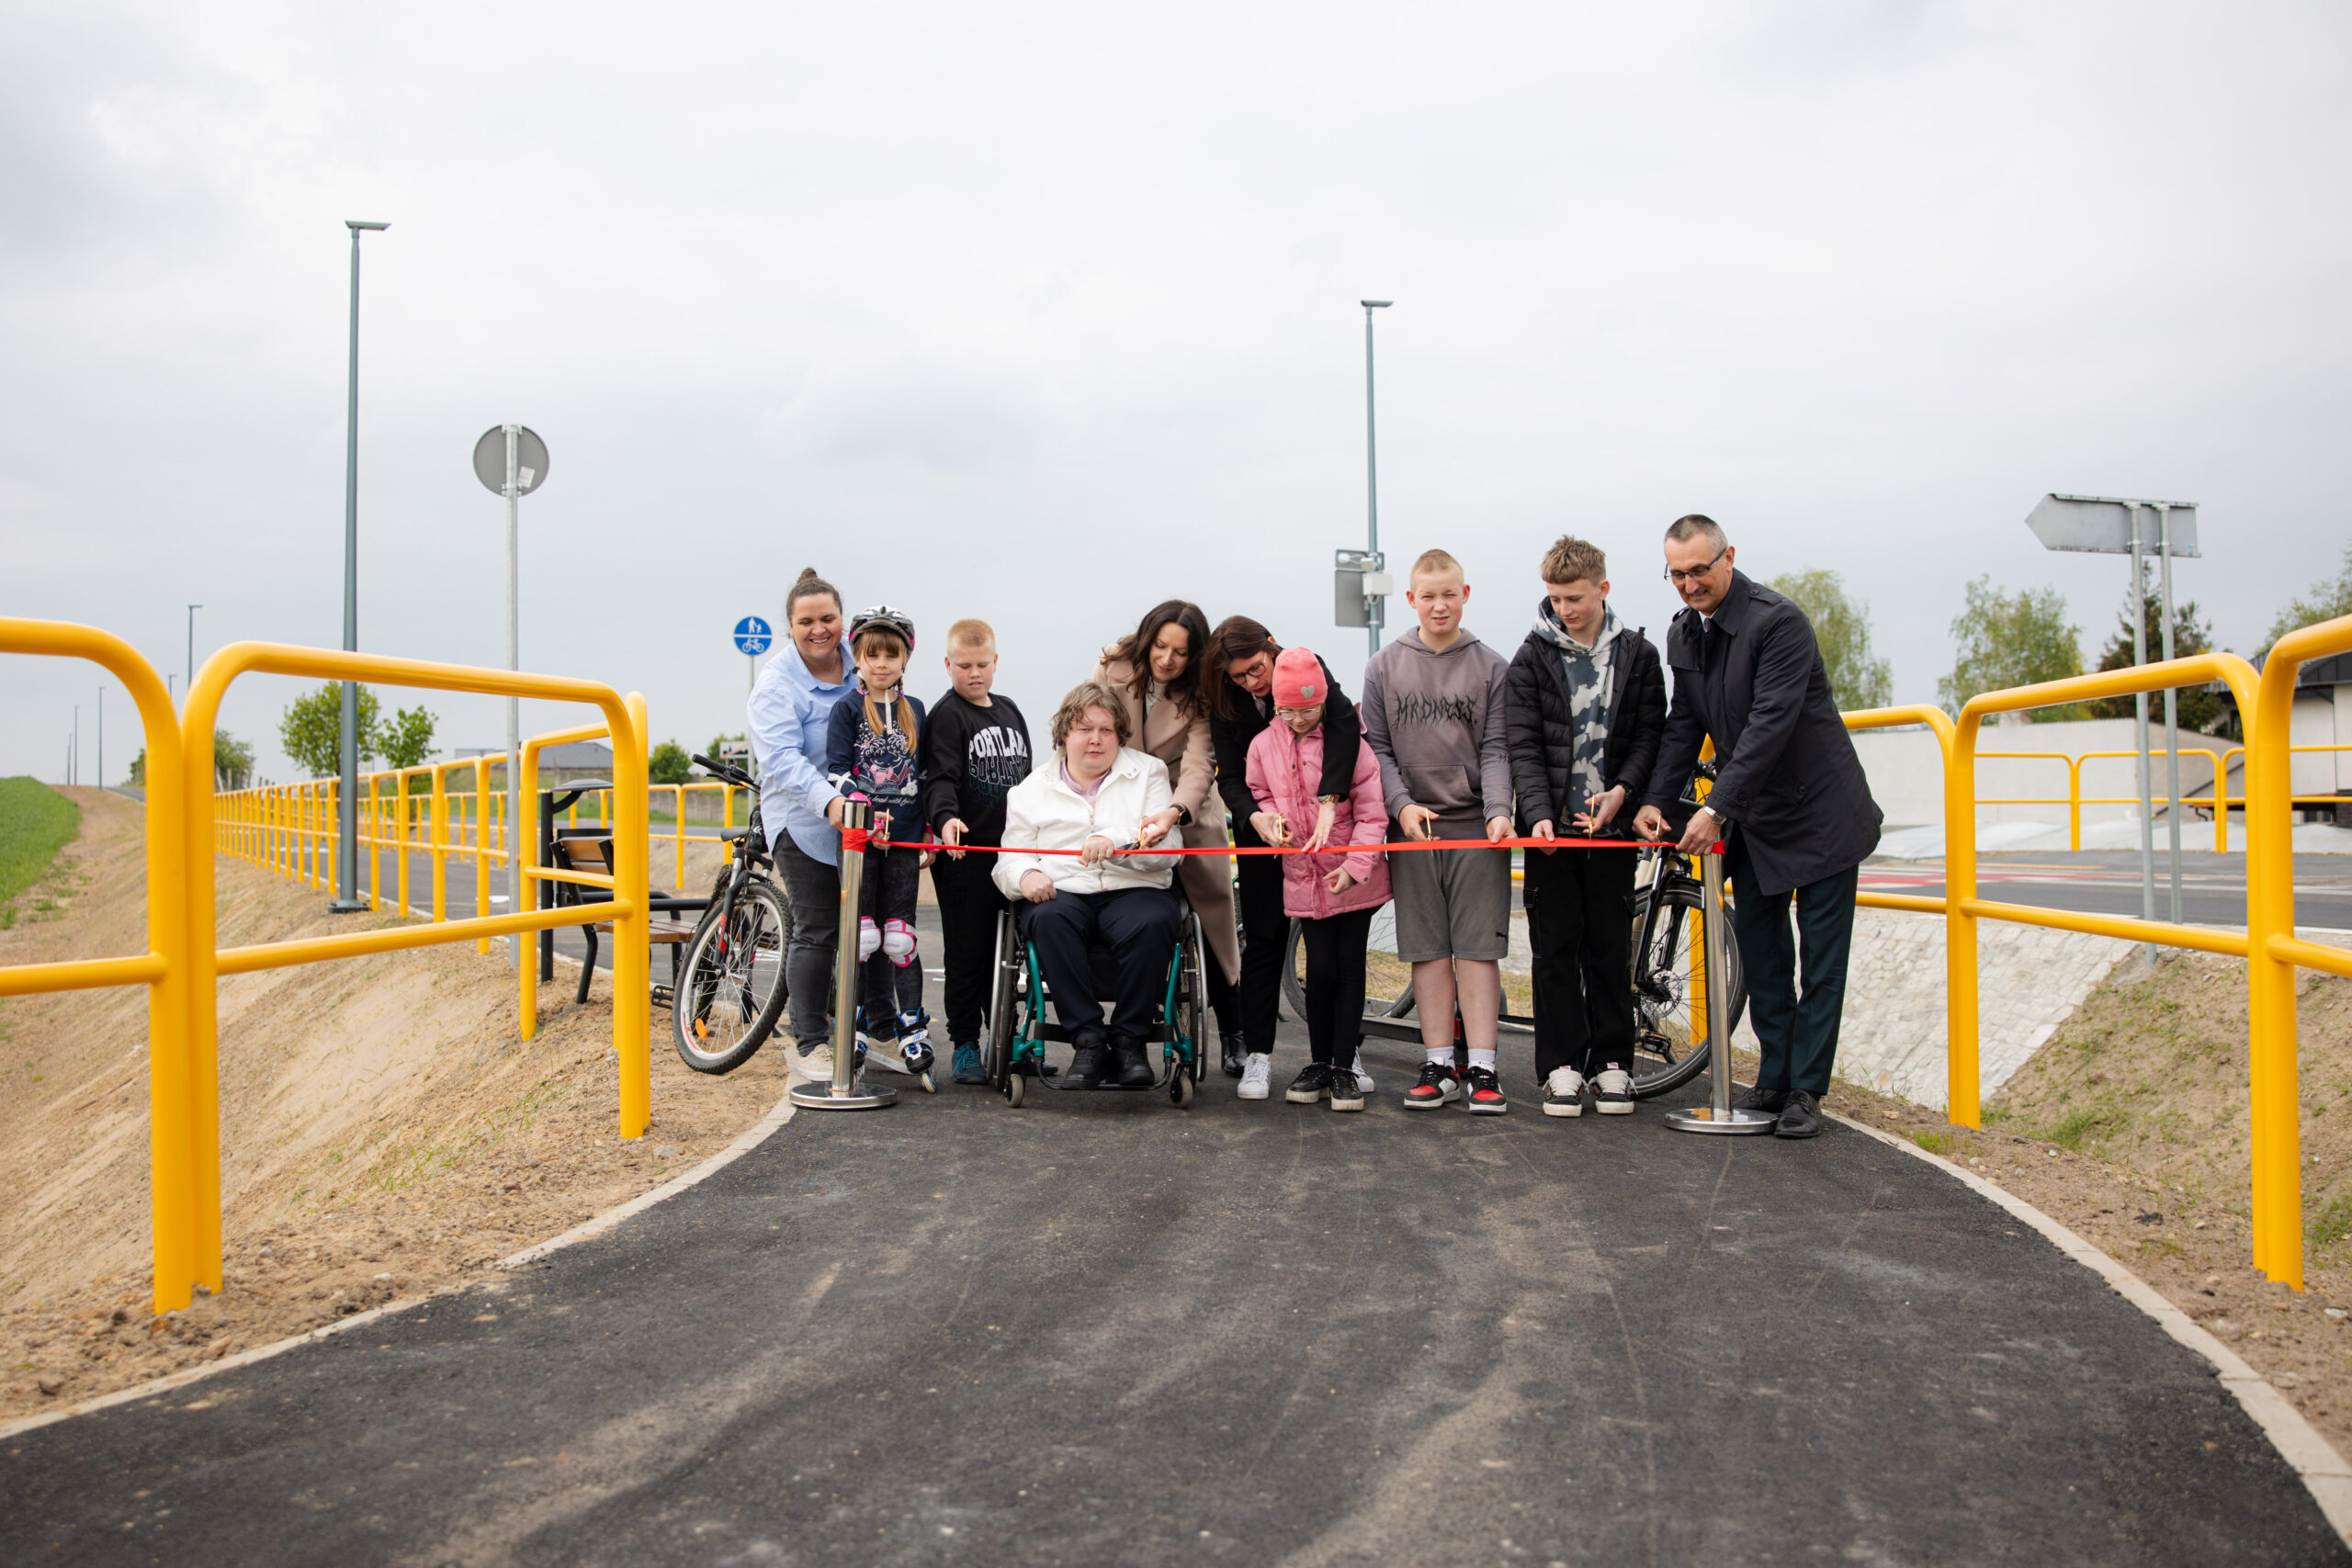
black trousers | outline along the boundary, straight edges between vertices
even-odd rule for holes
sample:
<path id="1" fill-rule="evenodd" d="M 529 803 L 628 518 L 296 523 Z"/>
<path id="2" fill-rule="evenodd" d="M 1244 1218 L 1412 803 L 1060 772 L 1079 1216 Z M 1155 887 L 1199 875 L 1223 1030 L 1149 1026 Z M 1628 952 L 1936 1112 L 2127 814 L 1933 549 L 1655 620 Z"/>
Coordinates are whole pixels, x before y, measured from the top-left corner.
<path id="1" fill-rule="evenodd" d="M 1588 1077 L 1608 1067 L 1631 1068 L 1634 1036 L 1631 953 L 1631 898 L 1635 879 L 1637 851 L 1628 849 L 1528 851 L 1524 857 L 1523 903 L 1528 914 L 1533 986 L 1534 1065 L 1539 1080 L 1564 1065 Z"/>
<path id="2" fill-rule="evenodd" d="M 976 1043 L 986 1027 L 999 917 L 1007 903 L 991 878 L 994 855 L 968 854 L 957 862 L 942 853 L 930 868 L 943 931 L 944 998 L 948 1040 L 955 1044 Z"/>
<path id="3" fill-rule="evenodd" d="M 793 925 L 785 962 L 789 1024 L 796 1044 L 820 1044 L 829 1039 L 840 899 L 838 867 L 816 861 L 800 850 L 788 834 L 779 832 L 772 848 L 775 863 L 783 878 Z"/>
<path id="4" fill-rule="evenodd" d="M 1757 1088 L 1826 1093 L 1830 1084 L 1840 1025 L 1852 934 L 1859 866 L 1774 896 L 1756 893 L 1742 833 L 1734 830 L 1724 868 L 1736 892 L 1732 922 L 1745 975 L 1748 1018 L 1761 1047 Z M 1796 918 L 1793 940 L 1789 918 L 1792 900 Z M 1803 961 L 1802 990 L 1797 981 L 1800 948 Z"/>
<path id="5" fill-rule="evenodd" d="M 1353 1066 L 1362 1038 L 1368 936 L 1374 909 L 1370 908 L 1303 921 L 1302 939 L 1306 966 L 1304 985 L 1311 1061 L 1340 1067 Z"/>
<path id="6" fill-rule="evenodd" d="M 1243 937 L 1241 971 L 1233 1014 L 1217 1002 L 1217 989 L 1223 984 L 1217 964 L 1210 962 L 1210 996 L 1221 1032 L 1233 1032 L 1238 1027 L 1249 1053 L 1272 1054 L 1275 1039 L 1283 968 L 1287 953 L 1289 920 L 1283 910 L 1282 861 L 1276 856 L 1238 856 L 1238 908 Z M 1259 842 L 1253 835 L 1243 842 Z"/>
<path id="7" fill-rule="evenodd" d="M 1146 887 L 1086 894 L 1061 891 L 1045 903 L 1021 903 L 1021 924 L 1025 940 L 1034 945 L 1060 1023 L 1075 1041 L 1106 1033 L 1102 1004 L 1095 979 L 1092 953 L 1099 946 L 1110 954 L 1116 977 L 1107 1032 L 1137 1040 L 1147 1037 L 1157 1019 L 1186 906 L 1174 889 Z"/>

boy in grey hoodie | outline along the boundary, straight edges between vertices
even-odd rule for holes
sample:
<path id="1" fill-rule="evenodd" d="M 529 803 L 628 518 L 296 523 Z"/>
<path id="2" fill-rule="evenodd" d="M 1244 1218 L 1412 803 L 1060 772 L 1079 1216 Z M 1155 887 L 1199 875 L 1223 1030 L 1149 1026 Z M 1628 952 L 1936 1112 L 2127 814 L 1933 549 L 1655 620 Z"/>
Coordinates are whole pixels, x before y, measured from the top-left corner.
<path id="1" fill-rule="evenodd" d="M 1405 840 L 1504 838 L 1510 836 L 1512 792 L 1505 728 L 1506 661 L 1460 625 L 1469 591 L 1457 560 L 1433 548 L 1414 561 L 1408 593 L 1420 626 L 1376 653 L 1366 666 L 1361 704 L 1364 739 L 1379 761 L 1386 807 Z M 1501 960 L 1508 953 L 1510 902 L 1509 852 L 1476 848 L 1401 852 L 1389 857 L 1399 956 L 1410 964 L 1426 1057 L 1421 1076 L 1403 1099 L 1409 1109 L 1432 1109 L 1460 1099 L 1475 1113 L 1500 1114 L 1509 1109 L 1496 1073 Z M 1458 1002 L 1469 1060 L 1466 1088 L 1454 1065 L 1453 1023 Z"/>

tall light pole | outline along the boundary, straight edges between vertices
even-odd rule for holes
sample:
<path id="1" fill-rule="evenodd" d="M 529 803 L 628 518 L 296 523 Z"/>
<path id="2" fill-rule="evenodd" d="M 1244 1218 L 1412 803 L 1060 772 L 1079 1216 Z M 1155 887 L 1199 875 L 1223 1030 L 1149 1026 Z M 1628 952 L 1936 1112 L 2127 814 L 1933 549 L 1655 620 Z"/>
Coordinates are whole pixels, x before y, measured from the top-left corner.
<path id="1" fill-rule="evenodd" d="M 1393 300 L 1361 299 L 1365 314 L 1365 355 L 1366 375 L 1368 554 L 1377 561 L 1379 558 L 1377 511 L 1375 411 L 1374 339 L 1374 310 L 1391 307 Z M 1369 651 L 1377 653 L 1385 614 L 1385 600 L 1367 594 L 1366 606 Z"/>
<path id="2" fill-rule="evenodd" d="M 360 236 L 363 231 L 387 230 L 388 221 L 345 220 L 351 236 L 346 463 L 346 509 L 343 645 L 345 651 L 357 651 L 356 516 L 356 470 L 360 258 Z M 330 907 L 333 912 L 359 912 L 368 908 L 357 896 L 357 683 L 348 681 L 343 682 L 338 807 L 338 896 Z"/>

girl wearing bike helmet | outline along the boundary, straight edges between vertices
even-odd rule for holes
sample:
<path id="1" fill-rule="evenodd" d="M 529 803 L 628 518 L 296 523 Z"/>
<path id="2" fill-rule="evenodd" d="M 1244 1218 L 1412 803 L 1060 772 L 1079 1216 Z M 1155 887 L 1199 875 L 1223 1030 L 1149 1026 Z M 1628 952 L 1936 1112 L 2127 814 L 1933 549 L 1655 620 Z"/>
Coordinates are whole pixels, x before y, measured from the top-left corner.
<path id="1" fill-rule="evenodd" d="M 916 637 L 911 618 L 886 604 L 861 611 L 851 622 L 848 642 L 859 681 L 858 695 L 835 706 L 829 720 L 827 775 L 843 795 L 863 795 L 872 803 L 874 836 L 910 844 L 927 837 L 921 809 L 918 774 L 922 707 L 902 691 L 902 677 Z M 921 870 L 931 860 L 928 851 L 869 847 L 860 890 L 859 957 L 863 967 L 856 1027 L 860 1053 L 895 1041 L 899 1065 L 908 1074 L 922 1075 L 933 1065 L 914 928 Z"/>

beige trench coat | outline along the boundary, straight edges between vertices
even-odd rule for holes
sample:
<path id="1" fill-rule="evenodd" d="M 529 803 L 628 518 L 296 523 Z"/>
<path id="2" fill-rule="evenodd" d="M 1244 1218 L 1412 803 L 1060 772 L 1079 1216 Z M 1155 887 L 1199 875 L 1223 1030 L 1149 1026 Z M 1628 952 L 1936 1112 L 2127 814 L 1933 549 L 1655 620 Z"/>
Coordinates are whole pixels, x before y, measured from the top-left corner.
<path id="1" fill-rule="evenodd" d="M 1106 651 L 1093 676 L 1117 693 L 1129 722 L 1132 745 L 1167 764 L 1172 787 L 1172 802 L 1189 812 L 1192 820 L 1181 829 L 1185 847 L 1230 848 L 1227 811 L 1216 786 L 1207 715 L 1191 715 L 1179 704 L 1164 701 L 1149 703 L 1148 714 L 1130 693 L 1135 671 L 1126 662 L 1111 659 Z M 1238 983 L 1240 962 L 1233 889 L 1233 861 L 1230 855 L 1183 856 L 1178 875 L 1186 897 L 1200 919 L 1204 939 L 1229 983 Z"/>

